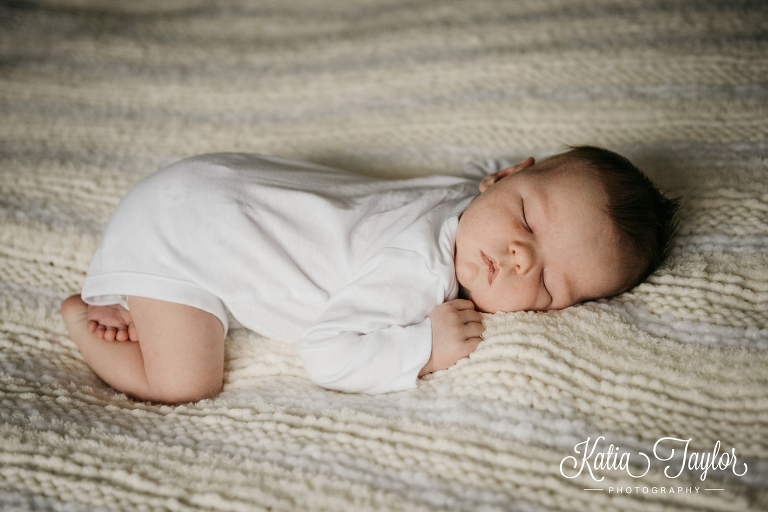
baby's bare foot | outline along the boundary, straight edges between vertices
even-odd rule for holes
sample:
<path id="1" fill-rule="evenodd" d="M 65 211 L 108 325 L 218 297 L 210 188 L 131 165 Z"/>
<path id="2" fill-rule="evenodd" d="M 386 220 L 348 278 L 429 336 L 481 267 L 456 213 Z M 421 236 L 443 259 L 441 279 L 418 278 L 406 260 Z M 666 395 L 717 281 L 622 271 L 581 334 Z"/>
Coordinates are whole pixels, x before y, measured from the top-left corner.
<path id="1" fill-rule="evenodd" d="M 97 338 L 109 341 L 131 341 L 136 342 L 139 340 L 137 332 L 130 313 L 127 309 L 119 305 L 96 306 L 87 305 L 87 316 L 88 320 L 87 327 L 88 331 L 94 334 Z"/>

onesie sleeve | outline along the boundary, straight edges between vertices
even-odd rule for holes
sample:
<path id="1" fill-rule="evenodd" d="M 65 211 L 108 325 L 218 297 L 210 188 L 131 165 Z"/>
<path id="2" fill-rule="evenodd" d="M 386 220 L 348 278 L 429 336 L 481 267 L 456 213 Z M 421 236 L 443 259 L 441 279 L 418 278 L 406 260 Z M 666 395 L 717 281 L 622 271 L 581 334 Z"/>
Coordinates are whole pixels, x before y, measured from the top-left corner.
<path id="1" fill-rule="evenodd" d="M 432 345 L 429 315 L 435 307 L 445 301 L 446 285 L 441 277 L 429 269 L 423 256 L 417 252 L 401 249 L 384 249 L 360 268 L 347 285 L 332 295 L 316 323 L 302 334 L 298 345 L 306 370 L 313 381 L 320 386 L 341 391 L 375 394 L 417 388 L 418 374 L 429 359 Z"/>

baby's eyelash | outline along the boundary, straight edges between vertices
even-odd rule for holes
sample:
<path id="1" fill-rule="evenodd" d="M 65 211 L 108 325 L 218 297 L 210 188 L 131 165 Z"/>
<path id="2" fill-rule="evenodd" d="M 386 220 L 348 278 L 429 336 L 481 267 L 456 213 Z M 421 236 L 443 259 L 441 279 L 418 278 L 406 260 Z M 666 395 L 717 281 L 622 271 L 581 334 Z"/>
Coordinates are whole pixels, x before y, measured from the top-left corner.
<path id="1" fill-rule="evenodd" d="M 540 275 L 540 281 L 541 285 L 543 288 L 551 298 L 551 294 L 547 288 L 544 279 L 544 269 L 542 269 Z"/>
<path id="2" fill-rule="evenodd" d="M 524 202 L 522 198 L 521 199 L 521 205 L 522 215 L 524 223 L 524 225 L 527 230 L 532 233 L 532 231 L 528 224 L 527 219 L 525 213 Z"/>

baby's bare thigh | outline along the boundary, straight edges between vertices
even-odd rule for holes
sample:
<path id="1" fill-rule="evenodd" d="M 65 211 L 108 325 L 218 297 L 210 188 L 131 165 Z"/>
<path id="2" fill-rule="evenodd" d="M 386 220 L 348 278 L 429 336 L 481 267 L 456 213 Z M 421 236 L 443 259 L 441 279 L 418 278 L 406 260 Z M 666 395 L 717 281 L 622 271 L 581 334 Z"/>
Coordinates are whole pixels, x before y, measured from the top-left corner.
<path id="1" fill-rule="evenodd" d="M 127 302 L 137 331 L 149 385 L 163 395 L 178 401 L 193 400 L 211 396 L 220 390 L 223 378 L 224 350 L 224 328 L 217 317 L 205 311 L 186 305 L 154 299 L 130 296 Z"/>

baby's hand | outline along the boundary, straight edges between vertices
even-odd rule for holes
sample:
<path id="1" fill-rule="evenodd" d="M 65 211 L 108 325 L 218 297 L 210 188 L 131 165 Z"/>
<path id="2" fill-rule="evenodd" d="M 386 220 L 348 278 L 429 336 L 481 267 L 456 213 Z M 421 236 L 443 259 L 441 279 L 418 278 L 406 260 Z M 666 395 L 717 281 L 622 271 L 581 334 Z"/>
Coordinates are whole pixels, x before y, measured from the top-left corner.
<path id="1" fill-rule="evenodd" d="M 481 337 L 484 330 L 481 313 L 475 311 L 473 303 L 468 300 L 456 299 L 437 306 L 430 315 L 432 330 L 432 352 L 429 360 L 419 373 L 419 377 L 429 373 L 447 368 L 454 365 L 461 359 L 467 357 L 475 350 L 482 339 Z"/>

